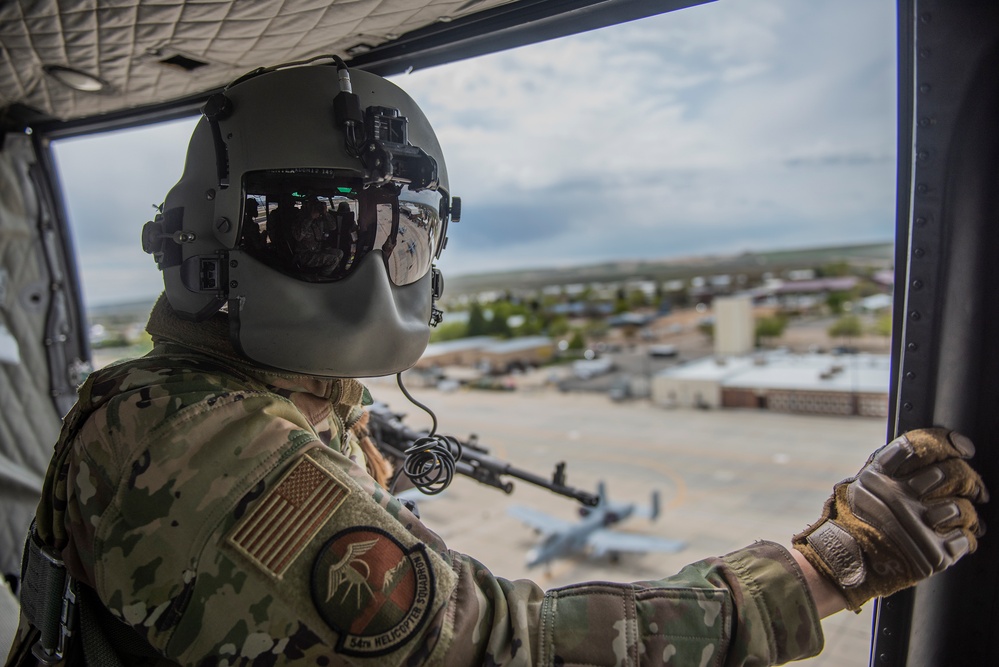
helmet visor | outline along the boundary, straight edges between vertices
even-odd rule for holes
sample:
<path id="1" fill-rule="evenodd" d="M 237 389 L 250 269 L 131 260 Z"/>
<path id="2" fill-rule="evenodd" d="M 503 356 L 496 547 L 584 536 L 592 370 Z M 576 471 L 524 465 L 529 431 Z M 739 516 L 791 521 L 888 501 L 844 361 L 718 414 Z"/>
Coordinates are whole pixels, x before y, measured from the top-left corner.
<path id="1" fill-rule="evenodd" d="M 334 282 L 348 277 L 371 251 L 380 250 L 390 279 L 397 286 L 412 284 L 427 274 L 440 249 L 443 223 L 441 213 L 444 194 L 428 189 L 417 191 L 399 183 L 365 188 L 362 179 L 354 175 L 323 169 L 251 172 L 245 175 L 240 248 L 271 267 L 295 278 L 310 282 Z"/>

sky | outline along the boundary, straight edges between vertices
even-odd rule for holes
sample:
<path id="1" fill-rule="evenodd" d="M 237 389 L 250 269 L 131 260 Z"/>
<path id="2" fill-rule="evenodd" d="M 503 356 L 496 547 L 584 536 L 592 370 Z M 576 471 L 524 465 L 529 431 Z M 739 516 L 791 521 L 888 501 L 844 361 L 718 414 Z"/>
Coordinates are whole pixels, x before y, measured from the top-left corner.
<path id="1" fill-rule="evenodd" d="M 446 276 L 511 269 L 575 265 L 617 259 L 652 260 L 759 250 L 891 241 L 894 229 L 895 179 L 895 4 L 893 0 L 722 0 L 677 12 L 492 55 L 393 77 L 419 104 L 434 125 L 444 151 L 452 192 L 463 199 L 462 221 L 451 226 L 449 245 L 438 264 Z M 152 259 L 139 248 L 139 230 L 181 173 L 193 119 L 160 126 L 61 141 L 54 147 L 82 271 L 85 302 L 92 306 L 154 297 L 163 286 Z"/>

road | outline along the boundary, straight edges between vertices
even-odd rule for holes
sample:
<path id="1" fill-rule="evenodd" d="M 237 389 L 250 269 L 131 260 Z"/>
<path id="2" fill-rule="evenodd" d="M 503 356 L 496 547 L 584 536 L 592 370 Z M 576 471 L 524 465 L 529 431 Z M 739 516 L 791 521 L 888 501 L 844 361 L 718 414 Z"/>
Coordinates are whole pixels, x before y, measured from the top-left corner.
<path id="1" fill-rule="evenodd" d="M 549 475 L 558 461 L 567 461 L 568 484 L 592 490 L 603 479 L 612 498 L 646 504 L 653 488 L 662 493 L 663 514 L 655 524 L 637 518 L 622 529 L 687 541 L 687 548 L 675 555 L 624 556 L 617 562 L 579 558 L 561 560 L 548 569 L 527 570 L 523 555 L 534 544 L 534 533 L 505 514 L 510 503 L 529 505 L 571 521 L 578 511 L 572 501 L 520 482 L 511 496 L 460 477 L 443 496 L 420 502 L 423 519 L 455 549 L 479 558 L 497 574 L 507 578 L 531 578 L 545 589 L 589 580 L 632 581 L 654 579 L 673 573 L 694 560 L 724 553 L 763 538 L 788 544 L 790 536 L 815 520 L 834 483 L 854 473 L 884 438 L 885 425 L 880 419 L 819 417 L 739 410 L 701 411 L 657 408 L 647 401 L 611 402 L 604 393 L 562 393 L 525 377 L 516 392 L 416 390 L 416 398 L 437 412 L 441 432 L 464 438 L 473 432 L 492 453 L 536 474 Z M 859 667 L 867 665 L 872 604 L 860 614 L 840 613 L 825 622 L 826 650 L 819 657 L 799 664 L 815 667 Z M 402 397 L 391 378 L 368 381 L 376 400 L 386 401 L 414 427 L 429 427 L 431 419 Z"/>

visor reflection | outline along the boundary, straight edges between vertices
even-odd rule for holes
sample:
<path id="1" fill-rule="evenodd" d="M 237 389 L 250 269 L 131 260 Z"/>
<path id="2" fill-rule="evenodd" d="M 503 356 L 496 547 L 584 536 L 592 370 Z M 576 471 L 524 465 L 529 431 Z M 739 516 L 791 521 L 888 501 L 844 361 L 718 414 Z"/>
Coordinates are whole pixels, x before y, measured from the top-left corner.
<path id="1" fill-rule="evenodd" d="M 311 282 L 331 282 L 347 278 L 364 258 L 375 249 L 382 251 L 389 277 L 394 284 L 402 286 L 416 282 L 427 273 L 437 252 L 441 234 L 441 193 L 428 190 L 418 192 L 396 186 L 363 189 L 357 179 L 308 183 L 298 187 L 290 187 L 287 171 L 272 178 L 266 173 L 248 175 L 245 187 L 241 248 L 265 264 L 294 278 Z"/>

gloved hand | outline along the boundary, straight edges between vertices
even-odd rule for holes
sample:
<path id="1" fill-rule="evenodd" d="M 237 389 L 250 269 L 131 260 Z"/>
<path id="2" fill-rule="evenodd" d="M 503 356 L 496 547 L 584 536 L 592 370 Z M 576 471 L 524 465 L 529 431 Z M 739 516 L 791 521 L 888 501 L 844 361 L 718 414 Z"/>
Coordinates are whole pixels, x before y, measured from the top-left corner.
<path id="1" fill-rule="evenodd" d="M 974 455 L 974 446 L 967 437 L 942 428 L 912 430 L 876 451 L 856 476 L 836 484 L 819 520 L 793 538 L 792 544 L 811 564 L 841 591 L 850 610 L 858 611 L 863 603 L 874 597 L 892 594 L 950 566 L 966 553 L 974 552 L 984 531 L 973 504 L 988 501 L 988 493 L 979 474 L 964 461 Z"/>

